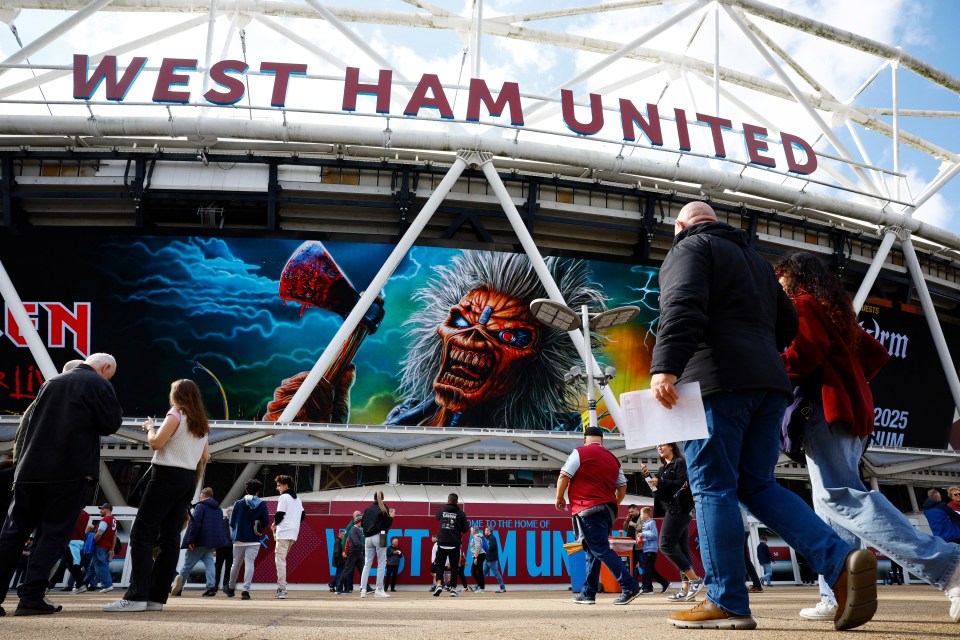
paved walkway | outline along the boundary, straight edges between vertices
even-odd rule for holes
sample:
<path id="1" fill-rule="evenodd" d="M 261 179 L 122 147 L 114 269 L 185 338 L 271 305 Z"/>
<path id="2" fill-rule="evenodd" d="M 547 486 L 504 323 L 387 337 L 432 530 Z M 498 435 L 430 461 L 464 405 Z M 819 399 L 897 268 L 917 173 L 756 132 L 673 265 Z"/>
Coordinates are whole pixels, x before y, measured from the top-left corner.
<path id="1" fill-rule="evenodd" d="M 463 594 L 454 599 L 445 594 L 434 599 L 425 587 L 397 592 L 389 599 L 337 596 L 325 591 L 292 591 L 285 601 L 274 601 L 272 591 L 254 591 L 252 601 L 226 598 L 222 593 L 213 598 L 201 598 L 200 591 L 188 590 L 180 598 L 172 598 L 163 612 L 114 614 L 101 612 L 102 605 L 118 598 L 121 594 L 50 595 L 65 607 L 63 612 L 51 616 L 10 617 L 17 600 L 13 593 L 4 604 L 9 614 L 0 620 L 0 637 L 9 640 L 79 640 L 87 638 L 182 640 L 297 640 L 301 639 L 404 640 L 460 640 L 479 637 L 485 640 L 632 640 L 685 638 L 702 639 L 748 633 L 752 639 L 803 640 L 838 636 L 829 622 L 804 621 L 797 616 L 797 610 L 818 601 L 814 587 L 774 587 L 754 596 L 751 604 L 760 628 L 751 632 L 677 630 L 664 620 L 669 613 L 680 608 L 658 596 L 641 597 L 628 606 L 612 606 L 613 595 L 600 595 L 596 606 L 574 605 L 568 592 L 511 590 L 506 593 Z M 942 593 L 929 586 L 879 587 L 880 607 L 872 623 L 845 634 L 862 634 L 874 639 L 960 638 L 960 625 L 948 621 L 948 601 Z"/>

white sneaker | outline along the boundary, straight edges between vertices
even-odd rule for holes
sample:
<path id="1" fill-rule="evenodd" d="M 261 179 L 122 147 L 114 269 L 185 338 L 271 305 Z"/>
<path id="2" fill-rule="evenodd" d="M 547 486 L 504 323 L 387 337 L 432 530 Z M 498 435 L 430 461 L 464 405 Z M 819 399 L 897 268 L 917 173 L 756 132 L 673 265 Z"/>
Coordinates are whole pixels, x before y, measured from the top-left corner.
<path id="1" fill-rule="evenodd" d="M 156 602 L 152 601 L 148 601 L 146 607 L 146 611 L 162 611 L 164 606 L 163 603 Z"/>
<path id="2" fill-rule="evenodd" d="M 87 592 L 89 589 L 84 585 L 80 585 L 82 586 L 76 587 L 71 591 L 71 594 L 79 594 Z"/>
<path id="3" fill-rule="evenodd" d="M 374 596 L 380 598 L 388 598 L 391 596 L 388 594 L 383 590 L 376 590 Z"/>
<path id="4" fill-rule="evenodd" d="M 110 586 L 99 590 L 99 593 L 103 594 L 108 593 L 114 590 L 114 586 Z"/>
<path id="5" fill-rule="evenodd" d="M 131 601 L 124 599 L 122 599 L 108 604 L 103 607 L 103 611 L 108 612 L 142 612 L 147 610 L 147 601 Z"/>
<path id="6" fill-rule="evenodd" d="M 951 603 L 949 614 L 953 622 L 960 622 L 960 565 L 959 563 L 951 576 L 944 585 L 944 591 Z"/>
<path id="7" fill-rule="evenodd" d="M 367 594 L 367 593 L 366 589 L 361 589 L 360 592 L 360 596 L 361 598 L 365 598 Z"/>
<path id="8" fill-rule="evenodd" d="M 700 579 L 690 581 L 687 594 L 683 600 L 689 601 L 694 600 L 703 587 L 704 586 L 704 582 L 703 578 L 698 578 Z"/>
<path id="9" fill-rule="evenodd" d="M 810 620 L 829 621 L 834 621 L 837 610 L 837 604 L 826 598 L 822 598 L 820 602 L 815 607 L 802 609 L 799 613 L 800 617 Z"/>

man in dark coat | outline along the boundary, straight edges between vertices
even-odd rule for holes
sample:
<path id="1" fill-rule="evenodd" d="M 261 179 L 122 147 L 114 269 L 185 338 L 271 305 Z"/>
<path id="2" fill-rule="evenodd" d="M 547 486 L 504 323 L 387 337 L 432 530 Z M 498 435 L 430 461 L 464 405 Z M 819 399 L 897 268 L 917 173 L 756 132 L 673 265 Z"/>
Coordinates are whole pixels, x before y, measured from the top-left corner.
<path id="1" fill-rule="evenodd" d="M 122 424 L 122 410 L 110 381 L 116 370 L 116 361 L 110 354 L 96 353 L 72 370 L 47 380 L 39 389 L 28 423 L 24 425 L 16 456 L 14 497 L 0 536 L 0 585 L 9 584 L 24 545 L 32 532 L 38 531 L 25 581 L 18 590 L 19 604 L 13 615 L 35 615 L 55 613 L 63 608 L 45 599 L 45 592 L 53 565 L 69 541 L 77 517 L 99 477 L 100 437 L 115 433 Z M 0 604 L 6 596 L 6 589 L 0 591 Z M 0 606 L 0 617 L 6 612 Z"/>
<path id="2" fill-rule="evenodd" d="M 770 266 L 751 245 L 747 232 L 718 221 L 714 210 L 704 202 L 692 202 L 680 209 L 675 226 L 675 239 L 660 271 L 660 320 L 651 365 L 651 387 L 658 402 L 669 410 L 679 402 L 677 382 L 699 382 L 710 438 L 685 441 L 683 448 L 700 531 L 701 553 L 706 573 L 707 598 L 693 609 L 672 614 L 668 621 L 681 628 L 755 629 L 744 579 L 743 538 L 738 498 L 756 518 L 777 532 L 835 587 L 839 605 L 834 624 L 839 631 L 869 622 L 876 609 L 876 558 L 868 550 L 855 550 L 824 523 L 802 499 L 776 482 L 773 471 L 779 456 L 779 428 L 792 388 L 780 354 L 797 333 L 798 316 Z"/>
<path id="3" fill-rule="evenodd" d="M 183 565 L 175 579 L 170 594 L 174 596 L 180 596 L 185 582 L 197 562 L 203 562 L 205 569 L 205 583 L 206 589 L 202 595 L 208 597 L 215 596 L 218 590 L 217 585 L 215 550 L 228 544 L 229 540 L 224 531 L 221 508 L 219 503 L 214 499 L 212 487 L 204 487 L 200 493 L 200 501 L 193 507 L 187 529 L 182 542 L 181 548 L 187 549 Z"/>

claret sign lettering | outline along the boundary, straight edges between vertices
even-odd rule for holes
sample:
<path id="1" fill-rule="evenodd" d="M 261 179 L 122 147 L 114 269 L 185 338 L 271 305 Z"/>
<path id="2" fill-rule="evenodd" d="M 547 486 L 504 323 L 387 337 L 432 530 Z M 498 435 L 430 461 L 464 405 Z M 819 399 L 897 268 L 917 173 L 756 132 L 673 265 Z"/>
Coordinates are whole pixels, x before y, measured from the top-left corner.
<path id="1" fill-rule="evenodd" d="M 73 96 L 79 100 L 90 100 L 103 83 L 107 100 L 122 101 L 146 65 L 147 57 L 135 57 L 120 75 L 116 56 L 105 56 L 91 73 L 88 55 L 75 54 L 73 68 Z M 672 109 L 672 117 L 662 119 L 657 104 L 647 103 L 642 108 L 622 97 L 619 101 L 619 116 L 623 139 L 628 142 L 637 141 L 638 130 L 652 146 L 663 146 L 665 126 L 676 130 L 679 151 L 692 151 L 689 122 L 684 109 Z M 480 120 L 482 108 L 490 117 L 498 117 L 508 110 L 512 126 L 524 127 L 524 117 L 518 83 L 504 82 L 495 96 L 483 79 L 470 79 L 467 98 L 466 120 L 476 122 Z M 164 58 L 158 72 L 153 94 L 153 102 L 185 104 L 191 100 L 190 73 L 198 70 L 198 59 Z M 232 105 L 243 99 L 246 88 L 242 77 L 250 68 L 244 61 L 220 60 L 210 68 L 209 76 L 214 86 L 202 94 L 203 100 L 216 105 Z M 359 68 L 347 67 L 343 88 L 342 109 L 348 112 L 356 111 L 358 95 L 375 96 L 376 113 L 390 114 L 392 86 L 392 70 L 380 70 L 376 82 L 361 83 Z M 423 74 L 402 112 L 405 117 L 418 117 L 422 109 L 434 109 L 444 119 L 454 119 L 453 111 L 437 74 Z M 597 134 L 604 126 L 603 98 L 597 94 L 589 94 L 589 118 L 575 108 L 573 91 L 563 89 L 561 93 L 561 116 L 566 126 L 578 135 L 589 136 Z M 817 167 L 817 158 L 810 144 L 798 136 L 781 131 L 780 136 L 787 171 L 804 175 L 813 173 Z M 307 65 L 302 63 L 262 62 L 259 73 L 274 76 L 271 106 L 285 108 L 288 85 L 294 77 L 307 75 Z M 742 122 L 742 139 L 750 162 L 763 167 L 777 168 L 777 161 L 770 156 L 766 128 Z M 718 116 L 696 113 L 693 122 L 709 127 L 714 157 L 724 158 L 727 154 L 722 131 L 734 129 L 732 121 Z"/>

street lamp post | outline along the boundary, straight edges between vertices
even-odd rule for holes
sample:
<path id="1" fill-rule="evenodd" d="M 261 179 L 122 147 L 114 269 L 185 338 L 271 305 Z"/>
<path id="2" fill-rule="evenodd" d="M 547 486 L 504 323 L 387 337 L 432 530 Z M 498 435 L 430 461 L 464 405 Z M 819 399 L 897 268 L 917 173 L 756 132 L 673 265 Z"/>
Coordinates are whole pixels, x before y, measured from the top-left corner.
<path id="1" fill-rule="evenodd" d="M 585 375 L 578 366 L 574 366 L 565 376 L 565 381 L 572 383 L 586 379 L 589 418 L 590 426 L 598 426 L 598 421 L 594 385 L 605 386 L 616 374 L 615 368 L 611 366 L 604 367 L 603 374 L 593 375 L 593 359 L 590 347 L 590 333 L 628 322 L 639 315 L 641 309 L 636 306 L 623 306 L 597 313 L 589 313 L 587 305 L 582 305 L 580 316 L 568 306 L 549 299 L 536 299 L 531 304 L 531 312 L 537 320 L 548 326 L 569 332 L 582 329 L 584 342 L 583 358 Z"/>

